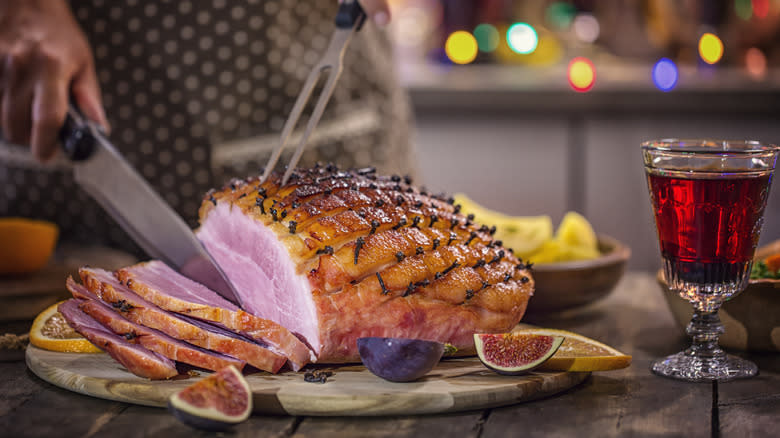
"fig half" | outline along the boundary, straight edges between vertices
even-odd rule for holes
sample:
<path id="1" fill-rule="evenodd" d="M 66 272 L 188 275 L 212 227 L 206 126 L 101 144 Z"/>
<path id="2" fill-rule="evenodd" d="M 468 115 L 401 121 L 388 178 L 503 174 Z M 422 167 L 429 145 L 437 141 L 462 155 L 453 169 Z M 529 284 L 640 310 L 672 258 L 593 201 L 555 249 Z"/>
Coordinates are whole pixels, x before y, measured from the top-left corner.
<path id="1" fill-rule="evenodd" d="M 241 373 L 234 366 L 230 365 L 174 394 L 169 398 L 168 407 L 175 417 L 184 423 L 196 428 L 211 431 L 223 431 L 249 418 L 252 408 L 252 396 L 251 389 Z"/>
<path id="2" fill-rule="evenodd" d="M 430 371 L 440 360 L 445 351 L 445 345 L 439 342 L 413 339 L 373 337 L 364 337 L 357 340 L 358 351 L 364 365 L 374 374 L 386 380 L 394 382 L 410 382 L 418 379 Z"/>
<path id="3" fill-rule="evenodd" d="M 565 338 L 560 336 L 536 335 L 516 333 L 505 333 L 503 334 L 474 334 L 474 340 L 478 356 L 484 365 L 497 373 L 507 375 L 517 375 L 532 371 L 554 355 Z"/>

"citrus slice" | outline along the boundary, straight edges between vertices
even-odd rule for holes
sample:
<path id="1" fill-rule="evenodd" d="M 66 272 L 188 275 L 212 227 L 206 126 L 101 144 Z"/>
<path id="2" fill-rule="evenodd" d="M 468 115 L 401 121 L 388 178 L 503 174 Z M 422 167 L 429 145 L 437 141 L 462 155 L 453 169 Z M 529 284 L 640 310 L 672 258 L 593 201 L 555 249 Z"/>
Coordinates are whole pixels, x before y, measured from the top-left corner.
<path id="1" fill-rule="evenodd" d="M 614 370 L 628 367 L 631 363 L 632 357 L 598 341 L 579 334 L 563 330 L 540 328 L 521 328 L 514 332 L 521 333 L 552 336 L 561 336 L 565 338 L 562 344 L 553 356 L 541 365 L 539 369 L 548 370 L 585 372 Z"/>
<path id="2" fill-rule="evenodd" d="M 573 211 L 569 211 L 563 217 L 556 233 L 555 239 L 564 244 L 573 247 L 587 248 L 597 250 L 597 237 L 591 225 L 583 215 Z"/>
<path id="3" fill-rule="evenodd" d="M 0 218 L 0 263 L 0 274 L 27 274 L 41 269 L 48 261 L 55 247 L 59 231 L 56 225 L 50 222 L 13 217 Z"/>
<path id="4" fill-rule="evenodd" d="M 57 308 L 60 303 L 56 303 L 43 311 L 35 318 L 30 331 L 30 343 L 37 347 L 53 351 L 77 353 L 94 353 L 101 352 L 101 350 L 88 341 L 69 326 L 63 316 L 58 312 Z"/>
<path id="5" fill-rule="evenodd" d="M 495 225 L 496 231 L 494 238 L 502 241 L 504 246 L 512 249 L 515 255 L 521 258 L 526 258 L 531 254 L 535 252 L 546 242 L 553 238 L 553 226 L 551 218 L 545 215 L 539 216 L 510 216 L 503 213 L 488 209 L 478 204 L 463 194 L 455 194 L 455 203 L 461 205 L 463 214 L 473 214 L 476 222 L 490 226 Z"/>

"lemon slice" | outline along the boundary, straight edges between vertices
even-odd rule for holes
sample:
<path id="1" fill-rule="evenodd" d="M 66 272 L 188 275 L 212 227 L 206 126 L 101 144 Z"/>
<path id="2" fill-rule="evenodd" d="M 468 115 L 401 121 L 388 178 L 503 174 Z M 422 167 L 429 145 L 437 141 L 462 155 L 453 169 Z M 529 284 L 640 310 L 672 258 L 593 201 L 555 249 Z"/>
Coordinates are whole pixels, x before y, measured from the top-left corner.
<path id="1" fill-rule="evenodd" d="M 521 333 L 564 337 L 563 343 L 554 355 L 543 364 L 539 369 L 547 370 L 584 372 L 616 370 L 628 367 L 631 363 L 632 357 L 593 339 L 571 332 L 563 330 L 540 328 L 521 328 L 514 331 Z"/>
<path id="2" fill-rule="evenodd" d="M 60 303 L 56 303 L 43 311 L 36 317 L 30 331 L 30 343 L 37 347 L 52 351 L 78 353 L 97 353 L 102 351 L 88 341 L 69 326 L 63 316 L 58 312 L 57 308 Z"/>
<path id="3" fill-rule="evenodd" d="M 562 244 L 570 247 L 591 249 L 597 253 L 597 238 L 595 232 L 587 219 L 578 213 L 569 210 L 563 217 L 556 233 L 555 239 Z"/>
<path id="4" fill-rule="evenodd" d="M 541 248 L 544 243 L 551 240 L 553 235 L 553 226 L 551 218 L 545 215 L 541 216 L 510 216 L 481 206 L 463 194 L 456 194 L 454 198 L 456 203 L 461 205 L 463 214 L 474 214 L 476 222 L 496 227 L 495 239 L 502 241 L 504 246 L 512 249 L 517 257 L 526 258 Z"/>

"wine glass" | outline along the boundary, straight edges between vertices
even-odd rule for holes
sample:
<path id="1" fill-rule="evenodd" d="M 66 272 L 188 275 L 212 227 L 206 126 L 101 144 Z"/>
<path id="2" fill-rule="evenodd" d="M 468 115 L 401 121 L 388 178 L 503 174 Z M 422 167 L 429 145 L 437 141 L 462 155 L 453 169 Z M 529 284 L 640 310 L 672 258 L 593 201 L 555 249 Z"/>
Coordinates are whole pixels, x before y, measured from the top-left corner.
<path id="1" fill-rule="evenodd" d="M 741 292 L 748 284 L 754 253 L 758 242 L 773 172 L 780 147 L 751 141 L 689 140 L 670 140 L 647 141 L 641 145 L 647 179 L 663 261 L 665 278 L 670 288 L 694 306 L 694 314 L 686 330 L 693 343 L 688 349 L 655 362 L 651 370 L 658 375 L 689 381 L 727 380 L 755 376 L 758 370 L 754 363 L 725 353 L 718 345 L 718 338 L 725 331 L 717 313 L 721 304 Z"/>

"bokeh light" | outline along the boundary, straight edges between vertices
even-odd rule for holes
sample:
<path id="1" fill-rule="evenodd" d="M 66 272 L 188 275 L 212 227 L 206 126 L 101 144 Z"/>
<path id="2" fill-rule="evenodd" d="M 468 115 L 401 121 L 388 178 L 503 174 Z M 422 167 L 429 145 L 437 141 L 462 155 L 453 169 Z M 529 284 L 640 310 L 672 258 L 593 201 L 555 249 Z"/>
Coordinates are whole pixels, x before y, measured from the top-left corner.
<path id="1" fill-rule="evenodd" d="M 766 18 L 768 15 L 770 7 L 770 4 L 769 0 L 752 0 L 752 10 L 754 15 L 758 18 Z"/>
<path id="2" fill-rule="evenodd" d="M 571 3 L 560 2 L 554 2 L 549 5 L 546 11 L 546 19 L 552 26 L 560 30 L 565 30 L 570 26 L 576 13 L 575 7 Z"/>
<path id="3" fill-rule="evenodd" d="M 579 14 L 574 18 L 573 25 L 573 30 L 578 39 L 587 43 L 593 43 L 598 39 L 600 32 L 600 26 L 597 19 L 592 14 Z"/>
<path id="4" fill-rule="evenodd" d="M 519 56 L 515 54 L 516 57 L 521 58 L 525 64 L 535 66 L 551 66 L 559 62 L 563 56 L 563 48 L 554 33 L 539 29 L 538 38 L 539 38 L 537 47 L 531 54 L 527 55 Z"/>
<path id="5" fill-rule="evenodd" d="M 445 51 L 449 59 L 456 64 L 467 64 L 473 61 L 476 57 L 478 50 L 478 46 L 477 41 L 471 33 L 464 31 L 455 31 L 447 39 L 445 45 Z"/>
<path id="6" fill-rule="evenodd" d="M 722 42 L 719 37 L 711 33 L 704 33 L 699 40 L 699 54 L 703 61 L 709 64 L 715 64 L 722 58 L 724 47 Z"/>
<path id="7" fill-rule="evenodd" d="M 474 37 L 475 37 L 480 51 L 489 53 L 495 51 L 499 44 L 500 40 L 500 36 L 498 30 L 492 25 L 485 23 L 483 23 L 476 26 L 473 33 Z"/>
<path id="8" fill-rule="evenodd" d="M 534 28 L 530 25 L 526 23 L 515 23 L 507 30 L 507 41 L 510 48 L 515 52 L 521 54 L 530 54 L 535 50 L 538 44 L 538 36 Z"/>
<path id="9" fill-rule="evenodd" d="M 748 74 L 753 78 L 759 80 L 764 78 L 767 73 L 767 59 L 764 53 L 760 49 L 753 47 L 746 51 L 745 58 L 745 63 Z"/>
<path id="10" fill-rule="evenodd" d="M 741 19 L 746 20 L 750 20 L 752 16 L 753 11 L 752 4 L 752 0 L 735 0 L 734 5 L 735 12 Z"/>
<path id="11" fill-rule="evenodd" d="M 677 66 L 673 61 L 667 58 L 662 58 L 653 66 L 652 74 L 653 82 L 659 90 L 666 92 L 671 91 L 676 86 L 679 75 Z"/>
<path id="12" fill-rule="evenodd" d="M 569 83 L 574 90 L 580 92 L 587 92 L 593 87 L 596 77 L 596 72 L 592 61 L 584 57 L 576 57 L 570 61 L 568 68 L 568 79 Z"/>

